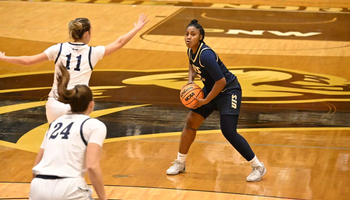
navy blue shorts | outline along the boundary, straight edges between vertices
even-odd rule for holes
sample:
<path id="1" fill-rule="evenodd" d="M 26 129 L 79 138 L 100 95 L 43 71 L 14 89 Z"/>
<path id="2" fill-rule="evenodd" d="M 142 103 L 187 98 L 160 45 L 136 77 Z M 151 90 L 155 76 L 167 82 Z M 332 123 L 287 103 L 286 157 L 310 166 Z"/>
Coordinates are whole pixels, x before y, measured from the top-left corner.
<path id="1" fill-rule="evenodd" d="M 219 111 L 220 115 L 239 115 L 240 111 L 241 104 L 242 92 L 241 88 L 234 87 L 230 87 L 225 90 L 225 89 L 209 103 L 200 107 L 196 109 L 191 109 L 192 111 L 197 113 L 204 117 L 205 120 L 214 110 L 215 110 Z M 205 97 L 208 95 L 208 90 L 207 92 L 205 87 L 204 86 L 203 90 Z"/>

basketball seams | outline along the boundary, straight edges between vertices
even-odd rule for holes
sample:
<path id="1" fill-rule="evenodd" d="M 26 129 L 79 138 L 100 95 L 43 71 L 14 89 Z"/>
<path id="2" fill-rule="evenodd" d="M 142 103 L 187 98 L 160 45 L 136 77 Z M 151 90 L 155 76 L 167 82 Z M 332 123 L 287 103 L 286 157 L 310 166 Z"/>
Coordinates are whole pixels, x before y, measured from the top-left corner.
<path id="1" fill-rule="evenodd" d="M 203 99 L 204 97 L 204 92 L 202 90 L 197 94 L 196 98 L 197 97 L 202 93 L 203 93 Z"/>
<path id="2" fill-rule="evenodd" d="M 182 100 L 183 97 L 187 95 L 187 94 L 195 89 L 198 89 L 198 85 L 193 84 L 189 84 L 187 85 L 183 88 L 181 89 L 180 94 L 180 99 Z M 187 90 L 186 93 L 181 96 L 182 91 L 188 89 L 186 88 L 191 88 L 189 87 L 194 87 L 190 90 Z"/>
<path id="3" fill-rule="evenodd" d="M 187 103 L 186 106 L 192 104 L 196 99 L 194 97 L 191 102 Z M 204 94 L 202 90 L 197 94 L 196 98 L 202 93 Z"/>
<path id="4" fill-rule="evenodd" d="M 190 93 L 196 90 L 202 90 L 199 88 L 195 88 L 193 89 L 188 91 L 182 96 L 181 100 L 182 100 Z M 198 97 L 199 92 L 197 95 Z"/>
<path id="5" fill-rule="evenodd" d="M 191 84 L 186 86 L 180 91 L 180 99 L 183 104 L 184 105 L 189 108 L 193 107 L 194 106 L 190 104 L 193 104 L 198 97 L 201 96 L 202 99 L 204 97 L 204 93 L 200 87 L 198 85 L 194 84 Z M 190 97 L 189 102 L 185 102 L 185 99 L 189 97 L 192 93 L 194 95 Z M 186 93 L 182 94 L 182 91 L 189 89 L 187 88 L 191 88 L 190 90 L 186 91 L 184 92 Z"/>

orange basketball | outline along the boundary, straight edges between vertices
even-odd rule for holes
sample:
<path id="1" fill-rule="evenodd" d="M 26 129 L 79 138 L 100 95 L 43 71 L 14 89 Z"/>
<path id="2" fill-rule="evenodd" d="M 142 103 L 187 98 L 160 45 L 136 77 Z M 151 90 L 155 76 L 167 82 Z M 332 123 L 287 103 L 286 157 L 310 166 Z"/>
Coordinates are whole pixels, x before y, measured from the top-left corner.
<path id="1" fill-rule="evenodd" d="M 199 99 L 203 99 L 204 98 L 204 94 L 201 88 L 196 84 L 189 84 L 185 86 L 184 86 L 180 92 L 180 99 L 183 104 L 184 105 L 189 108 L 192 108 L 197 101 L 195 98 L 195 97 Z"/>

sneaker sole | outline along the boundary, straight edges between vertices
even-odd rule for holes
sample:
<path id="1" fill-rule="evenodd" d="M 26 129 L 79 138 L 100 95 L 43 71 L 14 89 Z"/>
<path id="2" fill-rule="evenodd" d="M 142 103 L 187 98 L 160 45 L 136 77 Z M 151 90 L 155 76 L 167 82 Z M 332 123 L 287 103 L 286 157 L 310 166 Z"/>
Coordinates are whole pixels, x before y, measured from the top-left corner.
<path id="1" fill-rule="evenodd" d="M 168 174 L 167 172 L 167 175 L 177 175 L 186 171 L 184 170 L 180 171 L 178 172 L 180 173 L 174 174 Z"/>
<path id="2" fill-rule="evenodd" d="M 266 173 L 267 171 L 266 166 L 264 170 L 264 171 L 260 178 L 255 180 L 247 181 L 248 182 L 259 182 Z"/>

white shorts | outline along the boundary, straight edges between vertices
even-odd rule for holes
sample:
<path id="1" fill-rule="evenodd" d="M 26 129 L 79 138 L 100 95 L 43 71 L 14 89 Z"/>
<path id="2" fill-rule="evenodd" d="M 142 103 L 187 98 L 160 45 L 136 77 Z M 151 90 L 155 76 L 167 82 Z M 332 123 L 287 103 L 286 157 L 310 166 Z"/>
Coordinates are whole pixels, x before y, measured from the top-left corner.
<path id="1" fill-rule="evenodd" d="M 46 103 L 46 116 L 49 124 L 59 117 L 65 114 L 71 110 L 71 108 L 69 104 L 65 104 L 58 101 L 51 97 L 49 97 Z"/>
<path id="2" fill-rule="evenodd" d="M 92 195 L 92 189 L 88 186 L 83 178 L 74 178 L 52 179 L 48 179 L 34 178 L 31 183 L 29 199 L 32 200 L 93 200 Z"/>

